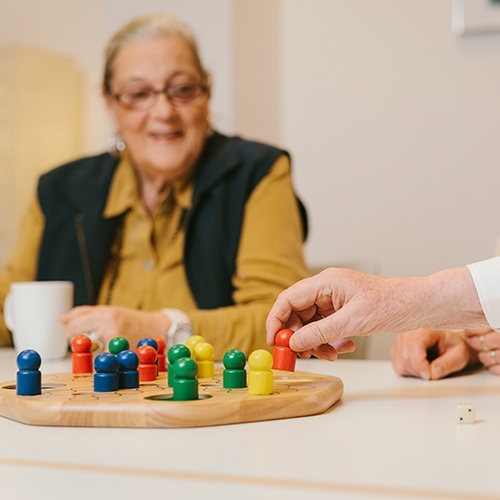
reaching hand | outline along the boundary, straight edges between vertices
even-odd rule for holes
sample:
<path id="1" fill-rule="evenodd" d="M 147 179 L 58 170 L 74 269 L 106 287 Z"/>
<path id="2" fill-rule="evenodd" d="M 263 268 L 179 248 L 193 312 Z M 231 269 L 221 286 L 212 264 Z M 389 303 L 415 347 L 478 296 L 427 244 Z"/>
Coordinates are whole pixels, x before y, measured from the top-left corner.
<path id="1" fill-rule="evenodd" d="M 276 333 L 283 328 L 290 328 L 296 332 L 290 339 L 290 347 L 304 357 L 313 355 L 333 361 L 342 350 L 353 349 L 348 337 L 369 335 L 377 333 L 402 332 L 420 327 L 435 328 L 463 328 L 469 326 L 487 326 L 470 273 L 467 268 L 445 270 L 425 278 L 388 278 L 370 275 L 348 269 L 329 268 L 312 277 L 300 281 L 280 294 L 270 312 L 266 323 L 268 344 L 273 345 Z"/>

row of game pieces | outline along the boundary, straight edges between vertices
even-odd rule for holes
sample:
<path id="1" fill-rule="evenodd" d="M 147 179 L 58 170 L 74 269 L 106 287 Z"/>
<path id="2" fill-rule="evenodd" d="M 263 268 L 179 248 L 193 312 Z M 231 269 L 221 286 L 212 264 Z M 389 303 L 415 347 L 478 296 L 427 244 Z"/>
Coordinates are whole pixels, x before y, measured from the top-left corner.
<path id="1" fill-rule="evenodd" d="M 92 362 L 92 343 L 89 337 L 80 334 L 71 341 L 73 375 L 90 374 L 94 371 L 94 392 L 114 392 L 120 389 L 137 389 L 141 382 L 155 381 L 159 372 L 168 372 L 168 385 L 173 388 L 173 400 L 191 400 L 198 399 L 198 378 L 211 378 L 214 374 L 213 347 L 200 336 L 193 336 L 184 344 L 178 344 L 171 347 L 167 356 L 170 366 L 167 371 L 164 352 L 166 345 L 162 339 L 144 338 L 138 343 L 135 351 L 129 349 L 129 342 L 124 338 L 118 337 L 111 340 L 108 347 L 109 351 L 98 354 Z M 256 350 L 249 356 L 248 389 L 249 394 L 258 395 L 273 394 L 273 378 L 272 369 L 294 371 L 296 355 L 289 347 L 289 340 L 294 331 L 286 329 L 279 332 L 276 337 L 276 346 L 272 356 L 267 350 Z M 16 390 L 18 395 L 34 395 L 41 394 L 40 356 L 34 350 L 26 350 L 19 354 L 17 359 L 18 367 Z M 247 388 L 246 357 L 242 351 L 231 350 L 224 353 L 223 388 Z"/>

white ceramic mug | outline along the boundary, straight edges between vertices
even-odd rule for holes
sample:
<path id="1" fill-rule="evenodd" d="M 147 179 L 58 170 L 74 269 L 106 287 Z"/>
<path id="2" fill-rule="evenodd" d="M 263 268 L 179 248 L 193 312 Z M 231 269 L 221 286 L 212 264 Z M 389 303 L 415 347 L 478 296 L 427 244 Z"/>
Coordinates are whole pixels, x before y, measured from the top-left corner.
<path id="1" fill-rule="evenodd" d="M 39 353 L 42 359 L 60 359 L 66 356 L 68 351 L 68 341 L 64 331 L 64 327 L 58 319 L 73 307 L 74 286 L 72 282 L 66 281 L 39 281 L 37 282 L 21 282 L 11 283 L 9 293 L 4 302 L 4 319 L 7 326 L 12 333 L 15 350 L 18 353 L 25 349 L 33 349 Z"/>

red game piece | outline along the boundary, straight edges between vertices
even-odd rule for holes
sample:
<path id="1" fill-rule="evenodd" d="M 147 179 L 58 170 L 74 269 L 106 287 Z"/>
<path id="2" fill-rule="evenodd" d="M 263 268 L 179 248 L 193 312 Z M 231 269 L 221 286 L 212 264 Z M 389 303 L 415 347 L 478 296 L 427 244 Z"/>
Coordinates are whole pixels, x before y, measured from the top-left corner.
<path id="1" fill-rule="evenodd" d="M 93 369 L 92 360 L 92 340 L 88 336 L 82 335 L 78 335 L 71 341 L 72 359 L 72 370 L 73 374 L 83 374 L 92 373 Z"/>
<path id="2" fill-rule="evenodd" d="M 273 369 L 289 371 L 295 371 L 296 357 L 296 353 L 290 349 L 289 344 L 290 339 L 294 332 L 292 329 L 282 329 L 275 335 L 275 342 L 276 346 L 273 352 Z"/>
<path id="3" fill-rule="evenodd" d="M 165 372 L 167 371 L 166 364 L 166 353 L 165 355 L 166 344 L 165 340 L 159 337 L 155 337 L 154 340 L 157 342 L 158 346 L 157 358 L 158 372 Z"/>
<path id="4" fill-rule="evenodd" d="M 156 367 L 157 352 L 155 348 L 149 345 L 142 345 L 135 350 L 139 358 L 139 366 L 138 364 L 139 378 L 140 382 L 155 381 L 157 378 L 157 365 Z"/>

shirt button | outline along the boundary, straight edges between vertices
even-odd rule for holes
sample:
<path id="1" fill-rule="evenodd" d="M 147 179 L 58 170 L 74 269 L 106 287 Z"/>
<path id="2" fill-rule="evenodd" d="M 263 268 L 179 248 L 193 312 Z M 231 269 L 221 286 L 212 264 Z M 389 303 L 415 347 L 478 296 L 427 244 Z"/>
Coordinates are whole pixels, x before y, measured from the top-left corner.
<path id="1" fill-rule="evenodd" d="M 154 265 L 153 261 L 151 260 L 147 260 L 146 262 L 145 260 L 144 266 L 143 266 L 145 270 L 149 271 L 153 269 Z"/>

